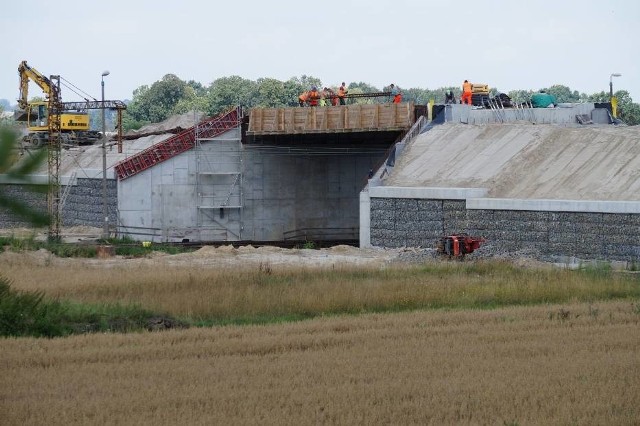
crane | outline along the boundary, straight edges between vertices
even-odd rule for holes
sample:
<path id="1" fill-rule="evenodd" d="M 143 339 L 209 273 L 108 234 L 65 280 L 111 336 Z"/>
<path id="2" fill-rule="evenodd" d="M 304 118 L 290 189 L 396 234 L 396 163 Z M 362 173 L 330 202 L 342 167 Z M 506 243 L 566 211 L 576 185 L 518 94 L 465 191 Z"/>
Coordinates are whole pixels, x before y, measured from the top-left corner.
<path id="1" fill-rule="evenodd" d="M 31 125 L 32 115 L 36 117 L 35 126 L 30 126 L 29 130 L 33 132 L 29 139 L 37 145 L 47 144 L 48 148 L 47 160 L 48 164 L 48 181 L 47 202 L 50 219 L 48 237 L 50 241 L 58 241 L 60 237 L 60 176 L 59 176 L 61 148 L 63 141 L 80 143 L 85 136 L 91 143 L 98 140 L 101 135 L 97 132 L 89 132 L 88 114 L 79 112 L 91 109 L 100 109 L 105 108 L 116 109 L 118 114 L 118 151 L 122 152 L 122 128 L 121 124 L 122 112 L 127 106 L 121 101 L 105 101 L 61 102 L 60 75 L 52 75 L 48 78 L 34 68 L 28 65 L 26 61 L 22 61 L 17 69 L 20 79 L 20 96 L 17 103 L 26 113 L 27 119 Z M 41 88 L 45 95 L 45 102 L 28 103 L 28 89 L 29 81 L 33 81 Z M 73 114 L 65 114 L 65 111 L 79 111 Z M 33 108 L 38 108 L 36 113 Z"/>

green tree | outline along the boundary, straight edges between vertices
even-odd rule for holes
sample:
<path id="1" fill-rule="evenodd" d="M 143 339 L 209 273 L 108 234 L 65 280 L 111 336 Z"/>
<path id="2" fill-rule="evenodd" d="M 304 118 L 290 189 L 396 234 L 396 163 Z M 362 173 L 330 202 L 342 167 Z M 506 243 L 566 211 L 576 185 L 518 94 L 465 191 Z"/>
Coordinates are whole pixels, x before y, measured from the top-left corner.
<path id="1" fill-rule="evenodd" d="M 294 77 L 291 79 L 299 83 L 303 90 L 309 90 L 314 86 L 319 89 L 322 89 L 323 85 L 322 86 L 322 81 L 318 78 L 311 76 L 303 75 L 300 77 Z M 296 98 L 297 100 L 297 95 Z"/>
<path id="2" fill-rule="evenodd" d="M 161 80 L 154 83 L 149 87 L 142 86 L 134 91 L 134 96 L 132 101 L 128 107 L 128 113 L 134 121 L 142 121 L 159 122 L 167 118 L 174 113 L 174 109 L 180 100 L 188 96 L 187 83 L 173 74 L 167 74 Z"/>
<path id="3" fill-rule="evenodd" d="M 172 111 L 172 113 L 181 114 L 191 111 L 196 111 L 203 112 L 207 111 L 209 106 L 206 94 L 206 89 L 201 91 L 189 84 L 185 89 L 185 95 L 177 102 Z M 199 92 L 204 94 L 200 95 L 199 96 Z"/>
<path id="4" fill-rule="evenodd" d="M 628 91 L 624 90 L 617 90 L 614 94 L 618 101 L 618 117 L 622 120 L 629 125 L 636 125 L 640 124 L 640 104 L 634 103 Z"/>
<path id="5" fill-rule="evenodd" d="M 248 107 L 252 107 L 256 104 L 257 96 L 257 84 L 251 80 L 245 79 L 237 75 L 235 76 L 225 77 L 217 79 L 212 83 L 209 89 L 208 102 L 208 113 L 212 115 L 218 114 L 232 107 L 240 105 Z"/>
<path id="6" fill-rule="evenodd" d="M 558 103 L 568 103 L 579 102 L 581 98 L 580 92 L 576 91 L 572 91 L 569 87 L 562 85 L 553 85 L 548 88 L 544 89 L 547 93 L 553 95 Z"/>
<path id="7" fill-rule="evenodd" d="M 285 102 L 285 106 L 298 106 L 298 99 L 300 94 L 308 89 L 303 85 L 299 79 L 293 77 L 283 83 L 283 95 L 286 100 Z"/>
<path id="8" fill-rule="evenodd" d="M 255 106 L 262 107 L 282 107 L 291 105 L 291 100 L 285 90 L 285 84 L 281 81 L 271 78 L 261 78 L 257 80 L 257 98 L 255 102 Z"/>
<path id="9" fill-rule="evenodd" d="M 640 104 L 636 103 L 630 103 L 619 108 L 619 116 L 626 124 L 631 125 L 636 125 L 640 124 Z"/>
<path id="10" fill-rule="evenodd" d="M 507 94 L 512 101 L 517 103 L 519 104 L 521 103 L 530 101 L 531 97 L 531 96 L 534 92 L 531 90 L 512 90 L 507 93 Z"/>

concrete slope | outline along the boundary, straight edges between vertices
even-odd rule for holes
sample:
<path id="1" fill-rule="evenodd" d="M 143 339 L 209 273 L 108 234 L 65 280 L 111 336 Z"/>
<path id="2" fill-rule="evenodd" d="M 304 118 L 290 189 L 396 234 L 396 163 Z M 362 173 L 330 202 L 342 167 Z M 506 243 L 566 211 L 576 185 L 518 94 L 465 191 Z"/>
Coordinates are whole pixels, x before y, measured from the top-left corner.
<path id="1" fill-rule="evenodd" d="M 490 197 L 499 198 L 625 201 L 640 201 L 640 127 L 591 126 L 587 127 L 564 127 L 552 125 L 535 125 L 526 123 L 475 125 L 447 123 L 415 138 L 404 150 L 391 174 L 384 182 L 384 186 L 427 187 L 456 187 L 487 188 Z"/>

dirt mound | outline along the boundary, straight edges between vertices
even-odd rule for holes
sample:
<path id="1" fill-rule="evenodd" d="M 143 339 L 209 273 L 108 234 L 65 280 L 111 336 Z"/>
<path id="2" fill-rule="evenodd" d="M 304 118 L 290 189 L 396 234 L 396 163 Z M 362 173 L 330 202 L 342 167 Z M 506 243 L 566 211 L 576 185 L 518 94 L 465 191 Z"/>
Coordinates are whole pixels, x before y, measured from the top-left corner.
<path id="1" fill-rule="evenodd" d="M 184 130 L 192 127 L 204 117 L 204 114 L 199 112 L 191 111 L 186 113 L 174 115 L 159 123 L 152 123 L 144 126 L 137 130 L 132 130 L 125 133 L 123 138 L 128 139 L 137 138 L 143 136 L 166 133 L 178 133 Z"/>

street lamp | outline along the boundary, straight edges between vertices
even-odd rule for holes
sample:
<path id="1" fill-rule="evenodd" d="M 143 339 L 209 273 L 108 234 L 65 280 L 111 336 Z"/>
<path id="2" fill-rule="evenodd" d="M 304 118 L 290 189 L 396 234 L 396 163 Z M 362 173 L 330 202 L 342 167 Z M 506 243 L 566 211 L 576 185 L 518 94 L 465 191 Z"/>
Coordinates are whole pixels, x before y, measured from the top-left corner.
<path id="1" fill-rule="evenodd" d="M 103 224 L 103 238 L 106 239 L 109 237 L 109 222 L 107 200 L 107 183 L 106 172 L 107 168 L 106 163 L 106 127 L 104 98 L 104 77 L 109 75 L 110 71 L 104 71 L 101 76 L 102 102 L 101 108 L 102 124 L 102 157 L 103 161 L 102 176 L 102 199 L 104 223 Z"/>
<path id="2" fill-rule="evenodd" d="M 623 75 L 619 73 L 612 73 L 610 76 L 610 99 L 613 98 L 613 88 L 612 81 L 613 77 L 619 77 Z"/>

